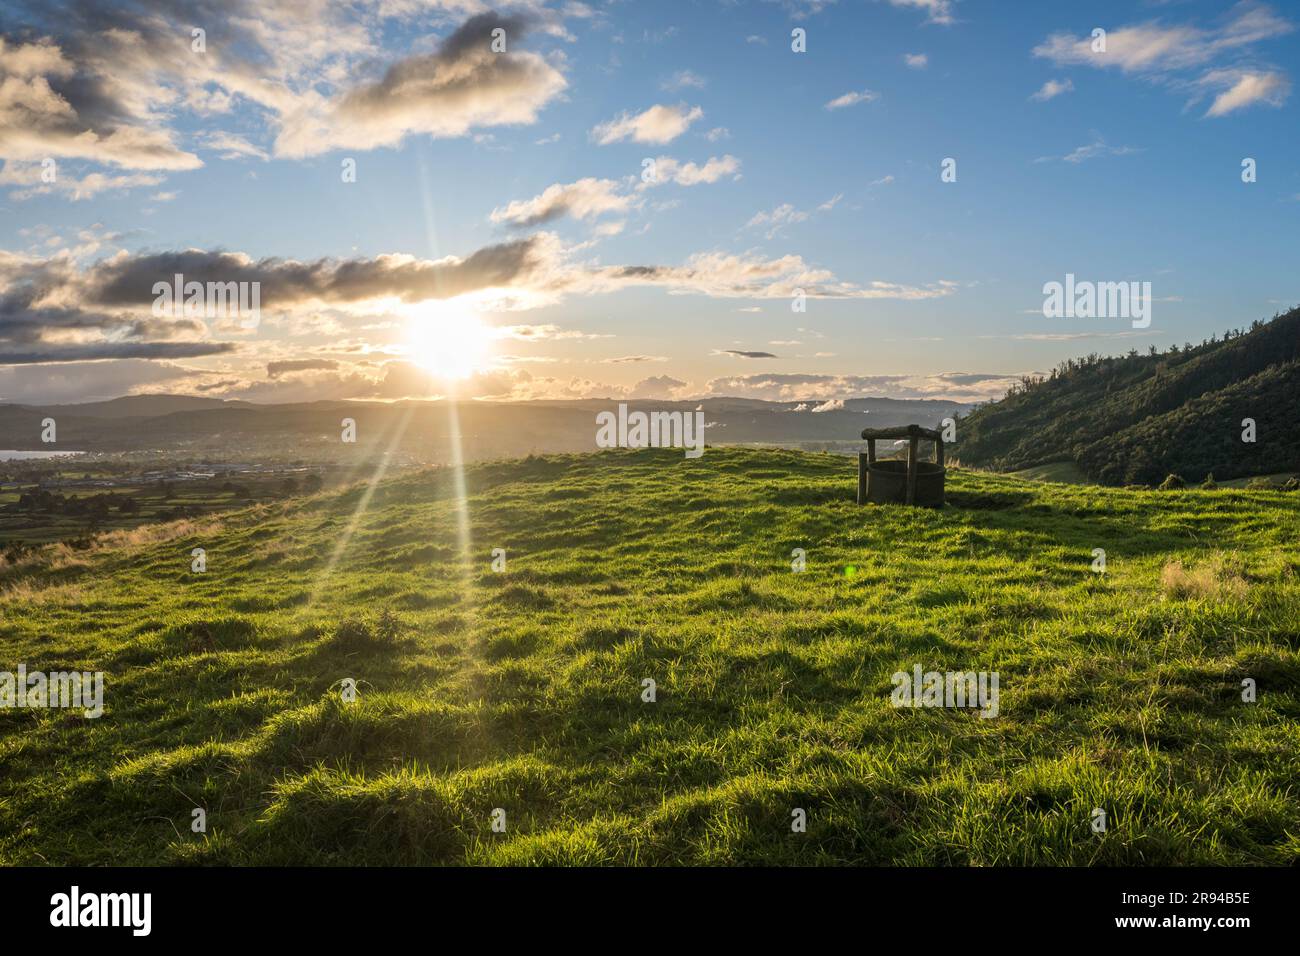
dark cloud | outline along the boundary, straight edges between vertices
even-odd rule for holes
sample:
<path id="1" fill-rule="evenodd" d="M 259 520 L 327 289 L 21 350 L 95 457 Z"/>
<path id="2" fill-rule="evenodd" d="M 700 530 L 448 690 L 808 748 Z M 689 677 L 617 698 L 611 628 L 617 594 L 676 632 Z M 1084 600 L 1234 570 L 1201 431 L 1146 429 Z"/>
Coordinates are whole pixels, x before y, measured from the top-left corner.
<path id="1" fill-rule="evenodd" d="M 177 358 L 216 354 L 233 350 L 232 344 L 209 341 L 182 341 L 202 335 L 207 330 L 197 319 L 156 317 L 150 314 L 127 314 L 63 303 L 84 301 L 79 288 L 79 276 L 66 259 L 46 261 L 0 261 L 0 364 L 31 364 L 107 358 Z M 90 333 L 98 336 L 97 340 L 86 340 Z"/>
<path id="2" fill-rule="evenodd" d="M 307 301 L 343 303 L 395 296 L 409 302 L 448 298 L 483 289 L 516 285 L 542 263 L 537 236 L 480 249 L 465 259 L 417 260 L 407 256 L 379 256 L 372 259 L 337 260 L 324 258 L 308 262 L 271 258 L 253 260 L 243 254 L 194 250 L 139 255 L 106 260 L 94 266 L 85 282 L 86 301 L 103 306 L 144 306 L 154 302 L 153 284 L 172 281 L 173 275 L 182 274 L 186 282 L 259 282 L 262 309 L 288 308 Z"/>
<path id="3" fill-rule="evenodd" d="M 91 344 L 47 345 L 23 351 L 0 351 L 0 365 L 18 365 L 128 358 L 161 359 L 189 358 L 230 352 L 238 348 L 234 343 L 216 342 L 101 342 Z"/>
<path id="4" fill-rule="evenodd" d="M 411 56 L 393 63 L 379 80 L 358 85 L 320 109 L 305 109 L 287 117 L 276 145 L 279 156 L 310 156 L 330 149 L 348 147 L 368 148 L 397 145 L 406 135 L 422 133 L 437 137 L 461 136 L 478 127 L 535 123 L 538 112 L 568 86 L 560 69 L 537 53 L 521 51 L 519 45 L 534 20 L 524 15 L 504 16 L 489 11 L 472 17 L 446 38 L 435 53 Z M 494 30 L 505 30 L 505 51 L 492 50 Z"/>
<path id="5" fill-rule="evenodd" d="M 221 379 L 212 382 L 202 383 L 195 386 L 196 391 L 202 392 L 219 391 L 226 391 L 243 383 L 238 379 Z"/>
<path id="6" fill-rule="evenodd" d="M 329 370 L 337 369 L 339 365 L 338 361 L 317 359 L 274 361 L 267 364 L 267 374 L 269 378 L 277 378 L 281 375 L 298 371 Z"/>

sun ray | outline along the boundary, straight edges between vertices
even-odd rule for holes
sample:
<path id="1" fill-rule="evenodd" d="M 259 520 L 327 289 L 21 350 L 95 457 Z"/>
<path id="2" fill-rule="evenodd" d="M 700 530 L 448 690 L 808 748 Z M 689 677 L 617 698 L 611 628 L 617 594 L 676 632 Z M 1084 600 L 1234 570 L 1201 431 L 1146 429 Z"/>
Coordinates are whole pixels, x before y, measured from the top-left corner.
<path id="1" fill-rule="evenodd" d="M 462 440 L 459 420 L 457 380 L 466 376 L 443 375 L 449 393 L 446 397 L 449 428 L 449 457 L 454 489 L 453 505 L 457 526 L 458 544 L 461 550 L 455 565 L 460 572 L 462 593 L 471 631 L 476 627 L 476 606 L 472 598 L 474 587 L 471 532 Z M 423 350 L 426 355 L 441 347 L 449 355 L 446 344 L 428 340 L 439 318 L 443 325 L 457 324 L 463 327 L 458 334 L 466 337 L 466 351 L 481 362 L 490 356 L 490 332 L 472 311 L 461 307 L 458 315 L 454 298 L 440 302 L 432 317 L 435 323 L 422 326 L 416 341 L 426 341 L 432 348 Z M 439 243 L 430 182 L 430 172 L 424 153 L 419 152 L 421 198 L 431 253 L 436 256 Z M 417 361 L 417 365 L 437 374 L 427 364 Z M 462 367 L 473 363 L 459 360 Z"/>
<path id="2" fill-rule="evenodd" d="M 416 408 L 408 405 L 397 425 L 387 449 L 380 457 L 374 471 L 366 482 L 366 486 L 344 530 L 324 567 L 317 576 L 303 610 L 307 611 L 314 607 L 322 594 L 331 575 L 348 547 L 373 496 L 377 487 L 387 472 L 392 454 L 400 444 Z"/>

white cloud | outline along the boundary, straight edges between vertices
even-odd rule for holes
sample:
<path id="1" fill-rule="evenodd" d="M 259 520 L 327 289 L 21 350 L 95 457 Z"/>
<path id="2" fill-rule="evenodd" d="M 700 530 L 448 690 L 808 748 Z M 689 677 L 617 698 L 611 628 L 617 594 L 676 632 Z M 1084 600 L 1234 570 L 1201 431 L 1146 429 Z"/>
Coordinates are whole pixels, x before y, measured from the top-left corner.
<path id="1" fill-rule="evenodd" d="M 792 204 L 784 203 L 769 211 L 761 211 L 753 216 L 746 224 L 745 228 L 768 227 L 765 238 L 772 239 L 786 226 L 806 221 L 809 217 L 808 213 L 796 209 Z"/>
<path id="2" fill-rule="evenodd" d="M 661 156 L 655 159 L 655 180 L 637 182 L 634 191 L 630 186 L 631 180 L 619 181 L 589 177 L 567 184 L 553 184 L 538 195 L 526 200 L 515 200 L 492 211 L 490 221 L 515 226 L 534 226 L 566 216 L 581 220 L 593 219 L 606 214 L 623 214 L 641 207 L 642 201 L 636 194 L 654 186 L 672 183 L 685 187 L 714 183 L 726 176 L 738 176 L 741 163 L 735 156 L 725 155 L 721 157 L 711 157 L 702 165 L 692 162 L 682 162 L 670 156 Z M 601 236 L 617 235 L 625 227 L 625 222 L 603 224 L 595 233 Z"/>
<path id="3" fill-rule="evenodd" d="M 689 88 L 702 89 L 707 85 L 707 80 L 690 70 L 679 70 L 661 84 L 661 88 L 667 91 L 674 92 Z"/>
<path id="4" fill-rule="evenodd" d="M 888 0 L 892 6 L 903 8 L 916 8 L 924 11 L 927 15 L 926 23 L 949 25 L 955 22 L 953 11 L 954 0 Z"/>
<path id="5" fill-rule="evenodd" d="M 590 340 L 615 337 L 607 334 L 588 333 L 579 330 L 565 329 L 553 324 L 521 324 L 495 328 L 495 333 L 498 338 L 506 338 L 523 341 L 564 340 Z"/>
<path id="6" fill-rule="evenodd" d="M 907 53 L 903 58 L 905 63 L 909 68 L 916 69 L 924 69 L 928 64 L 928 55 L 924 53 Z"/>
<path id="7" fill-rule="evenodd" d="M 705 397 L 715 396 L 744 397 L 774 401 L 805 401 L 818 402 L 823 412 L 838 410 L 834 403 L 858 398 L 885 397 L 904 399 L 929 399 L 968 402 L 986 401 L 1003 397 L 1010 386 L 1019 382 L 1019 374 L 942 373 L 931 375 L 847 375 L 789 372 L 757 372 L 751 374 L 727 376 L 713 379 L 707 383 Z M 813 406 L 807 406 L 801 411 L 811 411 Z"/>
<path id="8" fill-rule="evenodd" d="M 1289 33 L 1295 27 L 1264 6 L 1240 2 L 1229 19 L 1219 30 L 1208 30 L 1189 25 L 1166 25 L 1156 21 L 1126 26 L 1107 31 L 1105 49 L 1094 51 L 1092 35 L 1078 37 L 1062 33 L 1053 34 L 1032 50 L 1035 56 L 1051 60 L 1059 65 L 1085 65 L 1101 68 L 1113 67 L 1129 73 L 1159 73 L 1203 66 L 1221 55 L 1247 47 L 1260 41 Z"/>
<path id="9" fill-rule="evenodd" d="M 688 108 L 685 104 L 670 106 L 657 104 L 638 114 L 634 115 L 624 112 L 614 119 L 598 125 L 591 132 L 592 138 L 601 146 L 629 139 L 635 142 L 660 145 L 670 142 L 686 131 L 692 123 L 703 117 L 703 110 L 698 106 Z"/>
<path id="10" fill-rule="evenodd" d="M 632 197 L 622 194 L 620 184 L 616 181 L 588 177 L 569 184 L 553 184 L 537 196 L 527 200 L 512 201 L 506 207 L 494 209 L 490 215 L 491 222 L 521 226 L 530 226 L 550 221 L 566 215 L 582 220 L 590 219 L 606 214 L 627 212 L 633 203 Z"/>
<path id="11" fill-rule="evenodd" d="M 217 151 L 221 154 L 220 158 L 224 160 L 236 160 L 244 158 L 254 158 L 266 161 L 269 157 L 266 151 L 250 142 L 240 135 L 222 131 L 215 131 L 200 137 L 200 145 L 208 149 Z"/>
<path id="12" fill-rule="evenodd" d="M 825 104 L 824 108 L 828 110 L 836 110 L 866 102 L 870 102 L 879 98 L 879 94 L 869 90 L 851 91 L 833 99 Z"/>
<path id="13" fill-rule="evenodd" d="M 101 193 L 159 185 L 163 180 L 159 174 L 137 172 L 120 174 L 89 173 L 80 177 L 59 169 L 53 182 L 47 182 L 41 177 L 45 167 L 36 162 L 24 163 L 8 160 L 0 170 L 0 187 L 14 187 L 9 194 L 13 200 L 23 201 L 38 195 L 61 194 L 74 201 L 88 200 Z"/>
<path id="14" fill-rule="evenodd" d="M 1045 102 L 1065 93 L 1073 91 L 1074 87 L 1072 80 L 1068 79 L 1062 80 L 1050 79 L 1043 84 L 1038 91 L 1031 95 L 1030 100 Z"/>
<path id="15" fill-rule="evenodd" d="M 1216 28 L 1152 21 L 1120 27 L 1106 32 L 1105 50 L 1093 50 L 1093 37 L 1054 33 L 1033 49 L 1033 54 L 1062 66 L 1081 65 L 1102 69 L 1111 68 L 1156 82 L 1191 95 L 1194 101 L 1213 89 L 1221 90 L 1205 116 L 1217 117 L 1258 102 L 1280 107 L 1291 87 L 1284 72 L 1240 65 L 1241 60 L 1255 55 L 1252 46 L 1293 32 L 1295 25 L 1277 15 L 1267 5 L 1240 1 Z"/>
<path id="16" fill-rule="evenodd" d="M 1290 84 L 1285 75 L 1279 72 L 1262 73 L 1258 72 L 1230 70 L 1216 70 L 1209 73 L 1199 81 L 1202 85 L 1210 88 L 1227 86 L 1215 98 L 1205 115 L 1209 117 L 1218 117 L 1258 103 L 1279 107 L 1284 103 L 1290 91 Z"/>
<path id="17" fill-rule="evenodd" d="M 720 158 L 712 156 L 701 166 L 693 162 L 682 163 L 672 157 L 662 156 L 655 160 L 656 180 L 652 183 L 642 183 L 642 187 L 667 182 L 671 182 L 684 186 L 714 183 L 725 176 L 735 176 L 739 171 L 741 163 L 736 157 L 726 154 Z"/>
<path id="18" fill-rule="evenodd" d="M 685 398 L 689 387 L 686 382 L 664 375 L 647 378 L 638 382 L 628 394 L 628 398 L 647 399 L 666 399 Z M 608 392 L 603 394 L 612 394 Z"/>
<path id="19" fill-rule="evenodd" d="M 1107 156 L 1121 156 L 1143 152 L 1141 148 L 1126 146 L 1109 146 L 1098 136 L 1093 142 L 1076 148 L 1069 153 L 1062 156 L 1047 156 L 1036 158 L 1035 163 L 1049 162 L 1056 160 L 1077 164 L 1096 158 Z"/>
<path id="20" fill-rule="evenodd" d="M 796 254 L 767 259 L 755 254 L 734 255 L 722 252 L 692 254 L 682 266 L 612 266 L 562 270 L 552 275 L 550 287 L 556 291 L 588 294 L 638 286 L 657 286 L 672 294 L 696 294 L 719 298 L 789 299 L 800 289 L 810 298 L 876 299 L 921 300 L 948 296 L 955 291 L 955 284 L 943 280 L 924 286 L 907 286 L 880 280 L 860 284 L 837 279 L 830 271 L 813 267 Z"/>

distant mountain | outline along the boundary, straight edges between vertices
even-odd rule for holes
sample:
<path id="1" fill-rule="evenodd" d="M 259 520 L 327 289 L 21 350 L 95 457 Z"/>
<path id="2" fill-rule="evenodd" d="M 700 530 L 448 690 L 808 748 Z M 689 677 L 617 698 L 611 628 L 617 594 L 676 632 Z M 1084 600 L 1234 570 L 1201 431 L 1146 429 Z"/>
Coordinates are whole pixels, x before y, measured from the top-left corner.
<path id="1" fill-rule="evenodd" d="M 616 409 L 620 399 L 523 402 L 322 402 L 268 405 L 179 396 L 136 396 L 98 403 L 51 406 L 0 405 L 0 448 L 160 454 L 212 460 L 352 460 L 384 453 L 422 462 L 514 457 L 535 453 L 595 451 L 596 413 Z M 917 423 L 932 427 L 971 408 L 959 402 L 878 398 L 776 402 L 737 398 L 712 398 L 693 402 L 628 401 L 629 410 L 704 412 L 708 444 L 811 444 L 820 447 L 857 442 L 863 427 Z M 346 446 L 339 440 L 343 418 L 357 421 L 357 443 Z M 42 420 L 56 419 L 58 445 L 41 444 Z"/>
<path id="2" fill-rule="evenodd" d="M 63 414 L 75 417 L 122 418 L 162 415 L 180 411 L 236 406 L 247 407 L 249 403 L 180 395 L 148 395 L 126 396 L 100 402 L 42 406 L 42 410 L 53 415 Z"/>
<path id="3" fill-rule="evenodd" d="M 1066 461 L 1075 463 L 1090 479 L 1107 484 L 1155 484 L 1171 473 L 1199 483 L 1210 472 L 1218 479 L 1300 470 L 1300 308 L 1265 322 L 1255 322 L 1248 332 L 1234 331 L 1195 346 L 1173 348 L 1167 353 L 1113 357 L 1090 356 L 1062 364 L 1047 379 L 1026 380 L 1003 400 L 979 408 L 959 423 L 955 457 L 963 464 L 1000 470 L 1013 470 Z M 1243 441 L 1243 419 L 1254 419 L 1256 441 Z"/>

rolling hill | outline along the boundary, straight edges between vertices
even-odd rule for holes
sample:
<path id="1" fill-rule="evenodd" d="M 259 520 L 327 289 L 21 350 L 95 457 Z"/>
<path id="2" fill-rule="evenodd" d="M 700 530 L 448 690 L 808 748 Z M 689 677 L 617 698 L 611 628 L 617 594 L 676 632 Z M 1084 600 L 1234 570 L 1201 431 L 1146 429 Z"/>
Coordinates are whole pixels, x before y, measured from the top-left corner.
<path id="1" fill-rule="evenodd" d="M 1300 394 L 1300 308 L 1251 329 L 1161 354 L 1102 357 L 1094 355 L 1062 365 L 1045 380 L 1032 381 L 1003 400 L 977 409 L 960 422 L 955 456 L 965 465 L 1010 471 L 1058 463 L 1074 463 L 1089 479 L 1107 484 L 1157 484 L 1171 473 L 1195 483 L 1212 474 L 1219 479 L 1300 471 L 1300 417 L 1296 413 L 1296 399 Z M 1243 420 L 1254 420 L 1256 441 L 1243 441 Z"/>
<path id="2" fill-rule="evenodd" d="M 1300 496 L 1261 491 L 1163 493 L 1037 482 L 954 469 L 944 510 L 854 505 L 853 463 L 839 456 L 715 448 L 696 461 L 672 451 L 619 451 L 479 464 L 465 470 L 466 508 L 459 507 L 457 471 L 444 467 L 203 519 L 115 533 L 84 552 L 57 545 L 0 568 L 0 641 L 8 668 L 105 671 L 104 714 L 0 709 L 0 864 L 1292 864 L 1300 862 L 1297 725 L 1300 714 Z M 916 668 L 999 674 L 999 713 L 891 706 L 891 675 Z M 192 548 L 206 548 L 207 571 L 191 572 Z M 1090 829 L 1096 809 L 1108 814 L 1105 834 Z M 1094 548 L 1107 553 L 1105 574 L 1093 573 Z M 1257 682 L 1258 700 L 1242 701 L 1244 680 Z M 195 808 L 206 811 L 206 833 L 192 830 Z M 793 549 L 806 549 L 806 570 L 793 570 Z M 491 569 L 492 549 L 505 549 L 505 569 Z"/>
<path id="3" fill-rule="evenodd" d="M 258 404 L 181 396 L 133 396 L 100 403 L 47 406 L 0 405 L 0 449 L 162 454 L 227 461 L 271 458 L 352 463 L 387 455 L 428 463 L 448 463 L 458 454 L 470 461 L 540 453 L 593 451 L 596 447 L 596 413 L 617 408 L 618 399 L 516 402 L 444 401 L 372 402 L 325 401 L 300 404 Z M 932 426 L 971 407 L 955 401 L 866 398 L 831 403 L 712 398 L 696 402 L 628 401 L 629 410 L 687 412 L 703 408 L 709 444 L 792 444 L 812 442 L 854 442 L 867 424 L 880 427 L 918 422 Z M 357 443 L 340 443 L 340 423 L 346 417 L 357 421 Z M 56 420 L 58 444 L 42 444 L 42 420 Z"/>

